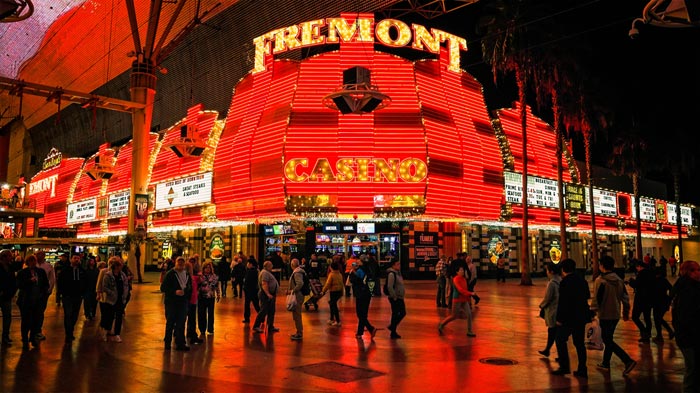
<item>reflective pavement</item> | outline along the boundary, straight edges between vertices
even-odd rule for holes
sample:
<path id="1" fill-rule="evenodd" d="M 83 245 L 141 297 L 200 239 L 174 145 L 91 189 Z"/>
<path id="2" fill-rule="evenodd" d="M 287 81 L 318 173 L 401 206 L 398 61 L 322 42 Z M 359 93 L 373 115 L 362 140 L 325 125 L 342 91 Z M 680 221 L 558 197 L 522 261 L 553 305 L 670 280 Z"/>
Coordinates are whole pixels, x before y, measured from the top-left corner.
<path id="1" fill-rule="evenodd" d="M 0 348 L 0 392 L 216 392 L 221 391 L 268 392 L 515 392 L 680 392 L 683 372 L 683 359 L 674 342 L 668 339 L 663 343 L 639 344 L 637 330 L 633 322 L 619 322 L 615 340 L 639 363 L 627 378 L 622 376 L 623 364 L 614 356 L 610 372 L 597 369 L 595 365 L 601 361 L 602 351 L 588 350 L 589 379 L 551 375 L 550 371 L 557 368 L 555 348 L 548 360 L 536 352 L 544 348 L 547 333 L 543 320 L 538 317 L 538 306 L 545 289 L 546 279 L 536 278 L 533 286 L 520 286 L 516 277 L 498 285 L 493 279 L 481 279 L 476 288 L 482 300 L 474 309 L 475 339 L 466 336 L 466 321 L 458 320 L 447 326 L 443 336 L 438 335 L 436 324 L 447 314 L 447 310 L 435 307 L 435 283 L 431 281 L 407 281 L 407 316 L 398 329 L 401 339 L 391 340 L 387 328 L 390 317 L 390 307 L 385 296 L 372 299 L 369 321 L 381 329 L 373 341 L 367 332 L 362 341 L 355 338 L 356 320 L 353 297 L 340 299 L 342 327 L 328 327 L 328 295 L 319 302 L 319 311 L 303 311 L 304 337 L 300 342 L 289 340 L 294 328 L 291 313 L 284 309 L 284 296 L 278 296 L 276 325 L 282 331 L 271 335 L 253 333 L 250 325 L 242 324 L 243 299 L 232 297 L 232 290 L 216 307 L 215 332 L 189 352 L 163 350 L 164 314 L 157 273 L 146 273 L 143 284 L 134 284 L 134 294 L 127 308 L 121 343 L 100 341 L 97 321 L 86 321 L 81 317 L 76 328 L 76 342 L 64 346 L 63 311 L 50 298 L 44 329 L 47 339 L 37 349 L 22 350 L 19 332 L 20 322 L 16 305 L 12 326 L 13 345 Z M 576 368 L 575 349 L 569 340 L 572 367 Z"/>

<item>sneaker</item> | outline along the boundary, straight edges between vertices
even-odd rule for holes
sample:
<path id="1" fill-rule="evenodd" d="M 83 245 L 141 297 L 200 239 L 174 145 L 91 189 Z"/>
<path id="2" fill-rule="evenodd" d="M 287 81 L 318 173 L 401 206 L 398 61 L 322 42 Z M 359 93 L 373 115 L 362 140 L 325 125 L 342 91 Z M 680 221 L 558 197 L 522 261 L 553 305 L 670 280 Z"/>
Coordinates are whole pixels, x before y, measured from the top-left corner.
<path id="1" fill-rule="evenodd" d="M 254 327 L 252 330 L 256 333 L 262 333 L 265 331 L 262 328 L 258 327 Z"/>
<path id="2" fill-rule="evenodd" d="M 207 335 L 214 335 L 214 332 L 213 331 L 209 331 L 208 330 Z"/>
<path id="3" fill-rule="evenodd" d="M 46 336 L 45 336 L 41 333 L 36 334 L 36 339 L 41 340 L 46 340 Z"/>
<path id="4" fill-rule="evenodd" d="M 275 333 L 280 331 L 280 329 L 276 327 L 273 327 L 269 329 L 269 332 Z"/>
<path id="5" fill-rule="evenodd" d="M 393 339 L 398 339 L 402 338 L 398 333 L 394 332 L 393 331 L 390 335 L 390 338 Z"/>
<path id="6" fill-rule="evenodd" d="M 476 337 L 476 334 L 472 332 L 468 332 L 467 335 L 469 337 Z"/>
<path id="7" fill-rule="evenodd" d="M 605 369 L 603 370 L 609 371 L 610 369 L 610 365 L 607 365 L 603 363 L 599 363 L 595 365 L 600 369 Z"/>
<path id="8" fill-rule="evenodd" d="M 299 334 L 294 334 L 292 335 L 291 336 L 291 340 L 300 341 L 303 339 L 303 336 Z"/>
<path id="9" fill-rule="evenodd" d="M 550 352 L 545 350 L 540 350 L 542 351 L 538 351 L 538 353 L 545 357 L 549 357 L 550 356 Z"/>
<path id="10" fill-rule="evenodd" d="M 112 337 L 112 341 L 119 343 L 121 343 L 123 341 L 120 336 L 121 335 L 116 335 Z"/>
<path id="11" fill-rule="evenodd" d="M 637 362 L 633 360 L 630 360 L 625 366 L 625 370 L 623 371 L 623 375 L 627 375 L 634 369 L 637 364 Z"/>
<path id="12" fill-rule="evenodd" d="M 331 320 L 328 320 L 327 323 L 330 327 L 331 326 L 335 325 L 335 321 Z"/>
<path id="13" fill-rule="evenodd" d="M 332 322 L 331 326 L 336 327 L 337 327 L 341 326 L 341 322 L 333 321 L 333 324 Z"/>

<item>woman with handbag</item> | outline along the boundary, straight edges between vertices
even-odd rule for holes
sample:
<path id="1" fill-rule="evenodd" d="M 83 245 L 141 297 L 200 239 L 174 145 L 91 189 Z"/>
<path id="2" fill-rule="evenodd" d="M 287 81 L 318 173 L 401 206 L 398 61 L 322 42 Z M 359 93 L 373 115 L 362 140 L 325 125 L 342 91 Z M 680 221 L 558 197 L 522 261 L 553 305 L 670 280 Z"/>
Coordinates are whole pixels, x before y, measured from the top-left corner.
<path id="1" fill-rule="evenodd" d="M 547 341 L 545 349 L 537 352 L 546 357 L 549 357 L 551 348 L 555 341 L 557 328 L 556 321 L 556 314 L 559 298 L 559 285 L 561 281 L 561 269 L 559 265 L 552 263 L 546 263 L 546 271 L 549 281 L 545 291 L 545 295 L 539 306 L 540 310 L 540 317 L 544 319 L 546 325 L 548 330 Z"/>

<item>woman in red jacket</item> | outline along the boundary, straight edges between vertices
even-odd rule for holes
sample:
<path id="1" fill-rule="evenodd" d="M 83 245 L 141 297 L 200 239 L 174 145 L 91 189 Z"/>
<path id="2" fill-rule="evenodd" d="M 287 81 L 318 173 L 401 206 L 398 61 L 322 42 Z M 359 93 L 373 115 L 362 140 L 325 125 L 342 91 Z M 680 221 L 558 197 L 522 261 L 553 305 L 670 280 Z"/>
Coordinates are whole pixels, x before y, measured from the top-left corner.
<path id="1" fill-rule="evenodd" d="M 439 334 L 442 335 L 444 326 L 455 319 L 467 319 L 467 336 L 474 337 L 477 335 L 472 331 L 472 320 L 469 300 L 473 293 L 468 290 L 467 280 L 465 276 L 465 271 L 463 267 L 459 267 L 457 274 L 453 279 L 452 300 L 452 309 L 451 314 L 438 324 L 438 328 Z"/>

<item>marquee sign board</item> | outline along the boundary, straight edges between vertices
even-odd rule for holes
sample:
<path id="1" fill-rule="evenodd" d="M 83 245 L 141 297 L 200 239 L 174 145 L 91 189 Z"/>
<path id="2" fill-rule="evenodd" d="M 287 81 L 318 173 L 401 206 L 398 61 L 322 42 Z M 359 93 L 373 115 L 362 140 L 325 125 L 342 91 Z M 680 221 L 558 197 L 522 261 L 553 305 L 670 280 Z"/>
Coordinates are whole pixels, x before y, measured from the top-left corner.
<path id="1" fill-rule="evenodd" d="M 66 221 L 68 225 L 92 221 L 96 220 L 97 216 L 97 199 L 95 198 L 90 199 L 68 204 L 67 209 L 67 219 Z"/>
<path id="2" fill-rule="evenodd" d="M 212 202 L 212 172 L 207 172 L 187 177 L 163 182 L 156 185 L 156 194 L 155 209 L 156 211 L 203 204 Z"/>

